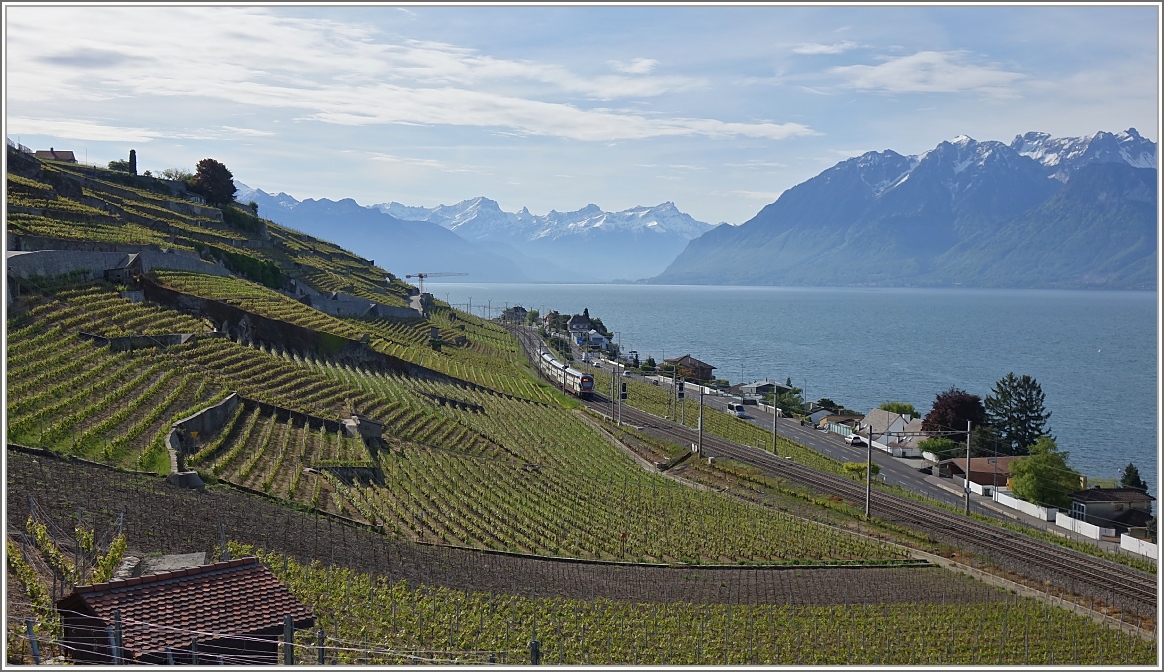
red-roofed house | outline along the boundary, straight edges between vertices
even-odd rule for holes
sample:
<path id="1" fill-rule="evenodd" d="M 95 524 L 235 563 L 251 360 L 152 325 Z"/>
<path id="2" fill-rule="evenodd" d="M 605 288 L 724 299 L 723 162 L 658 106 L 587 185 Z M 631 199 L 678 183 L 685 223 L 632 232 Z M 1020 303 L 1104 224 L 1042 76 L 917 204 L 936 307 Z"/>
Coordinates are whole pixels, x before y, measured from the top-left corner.
<path id="1" fill-rule="evenodd" d="M 226 664 L 278 664 L 278 644 L 283 632 L 285 616 L 291 615 L 295 629 L 313 627 L 314 617 L 271 572 L 253 556 L 212 564 L 85 586 L 76 586 L 73 592 L 56 602 L 62 621 L 64 639 L 73 661 L 109 664 L 113 661 L 107 628 L 121 622 L 121 660 L 126 663 L 166 664 L 168 648 L 176 664 L 194 663 L 192 652 L 196 650 L 199 664 L 218 664 L 220 655 Z"/>
<path id="2" fill-rule="evenodd" d="M 69 150 L 56 150 L 50 147 L 50 150 L 39 150 L 35 151 L 34 156 L 39 159 L 61 161 L 73 163 L 77 162 L 73 151 Z"/>

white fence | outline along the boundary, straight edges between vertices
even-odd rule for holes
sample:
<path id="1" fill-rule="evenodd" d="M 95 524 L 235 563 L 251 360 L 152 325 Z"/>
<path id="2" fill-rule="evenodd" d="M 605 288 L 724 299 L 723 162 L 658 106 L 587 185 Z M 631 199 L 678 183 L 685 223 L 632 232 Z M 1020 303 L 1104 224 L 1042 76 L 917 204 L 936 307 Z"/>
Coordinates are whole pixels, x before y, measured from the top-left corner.
<path id="1" fill-rule="evenodd" d="M 993 499 L 1001 505 L 1009 507 L 1045 521 L 1052 522 L 1056 522 L 1060 517 L 1057 516 L 1057 509 L 1053 507 L 1041 507 L 1017 498 L 1009 491 L 1001 488 L 994 490 Z"/>
<path id="2" fill-rule="evenodd" d="M 1127 534 L 1120 535 L 1120 545 L 1122 550 L 1146 556 L 1154 559 L 1158 558 L 1158 548 L 1157 544 L 1133 537 Z"/>
<path id="3" fill-rule="evenodd" d="M 1110 537 L 1115 536 L 1116 532 L 1114 528 L 1104 528 L 1064 515 L 1062 516 L 1057 516 L 1054 522 L 1059 526 L 1087 537 L 1098 540 L 1104 536 Z"/>
<path id="4" fill-rule="evenodd" d="M 990 496 L 994 486 L 988 485 L 981 485 L 972 481 L 969 481 L 969 488 L 971 492 L 983 496 Z M 951 478 L 954 482 L 958 483 L 960 487 L 964 489 L 967 482 L 963 477 L 955 476 Z"/>

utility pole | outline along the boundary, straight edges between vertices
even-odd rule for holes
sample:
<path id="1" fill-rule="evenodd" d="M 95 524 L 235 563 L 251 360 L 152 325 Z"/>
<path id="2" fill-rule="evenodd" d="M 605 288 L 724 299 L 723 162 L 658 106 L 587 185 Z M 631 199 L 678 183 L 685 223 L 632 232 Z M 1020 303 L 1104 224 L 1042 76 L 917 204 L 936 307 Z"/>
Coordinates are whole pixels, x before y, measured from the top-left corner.
<path id="1" fill-rule="evenodd" d="M 872 428 L 871 423 L 868 427 L 867 456 L 866 485 L 866 492 L 865 515 L 867 521 L 870 516 L 871 488 L 872 447 Z"/>
<path id="2" fill-rule="evenodd" d="M 773 418 L 772 430 L 773 438 L 773 454 L 778 455 L 777 445 L 778 431 L 778 408 L 776 402 L 776 395 L 774 389 L 773 394 L 772 406 Z"/>
<path id="3" fill-rule="evenodd" d="M 698 428 L 698 446 L 697 451 L 701 457 L 702 456 L 703 418 L 703 404 L 704 388 L 702 384 L 700 386 L 699 405 Z"/>
<path id="4" fill-rule="evenodd" d="M 970 511 L 970 456 L 971 421 L 967 420 L 967 427 L 966 450 L 966 458 L 964 480 L 964 514 L 968 516 Z"/>
<path id="5" fill-rule="evenodd" d="M 611 421 L 614 422 L 616 414 L 616 403 L 615 370 L 612 366 L 611 375 L 612 379 L 611 384 L 611 402 L 612 406 L 611 415 Z"/>

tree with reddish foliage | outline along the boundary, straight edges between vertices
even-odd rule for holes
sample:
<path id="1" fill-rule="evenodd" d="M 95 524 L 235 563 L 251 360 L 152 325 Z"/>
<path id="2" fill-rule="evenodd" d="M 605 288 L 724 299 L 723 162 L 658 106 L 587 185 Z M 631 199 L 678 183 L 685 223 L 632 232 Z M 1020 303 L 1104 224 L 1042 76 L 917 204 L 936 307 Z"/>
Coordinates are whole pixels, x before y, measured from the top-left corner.
<path id="1" fill-rule="evenodd" d="M 964 442 L 966 438 L 965 429 L 969 420 L 975 428 L 981 426 L 986 422 L 986 412 L 980 396 L 952 387 L 945 391 L 938 393 L 931 411 L 923 418 L 922 427 L 923 431 L 957 431 L 961 430 L 961 434 L 947 435 L 952 441 Z"/>
<path id="2" fill-rule="evenodd" d="M 233 175 L 223 164 L 209 157 L 198 162 L 196 172 L 189 184 L 189 190 L 204 197 L 208 203 L 216 205 L 223 205 L 231 203 L 237 190 L 233 182 Z"/>

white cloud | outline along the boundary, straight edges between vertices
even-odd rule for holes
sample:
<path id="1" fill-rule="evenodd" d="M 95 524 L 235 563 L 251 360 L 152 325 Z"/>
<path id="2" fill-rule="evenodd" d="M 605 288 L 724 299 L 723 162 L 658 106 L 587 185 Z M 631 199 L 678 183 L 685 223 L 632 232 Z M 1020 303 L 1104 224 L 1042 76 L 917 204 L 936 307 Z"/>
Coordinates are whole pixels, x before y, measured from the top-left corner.
<path id="1" fill-rule="evenodd" d="M 34 135 L 42 135 L 77 140 L 144 143 L 161 136 L 159 132 L 141 128 L 113 126 L 85 120 L 71 119 L 38 119 L 23 117 L 9 117 L 6 122 L 6 129 L 9 134 Z"/>
<path id="2" fill-rule="evenodd" d="M 808 55 L 817 55 L 838 54 L 858 47 L 859 45 L 855 42 L 847 40 L 830 44 L 812 43 L 801 44 L 793 49 L 793 53 Z"/>
<path id="3" fill-rule="evenodd" d="M 879 90 L 891 93 L 924 92 L 937 93 L 949 93 L 975 91 L 997 96 L 1015 95 L 1011 85 L 1027 77 L 1023 74 L 1004 70 L 994 65 L 977 65 L 968 62 L 968 54 L 963 51 L 942 52 L 922 51 L 908 56 L 889 59 L 878 65 L 857 65 L 834 67 L 830 71 L 845 78 L 851 87 L 863 90 Z"/>
<path id="4" fill-rule="evenodd" d="M 619 65 L 624 74 L 583 77 L 560 65 L 488 57 L 470 49 L 430 41 L 392 40 L 365 26 L 315 18 L 307 20 L 249 8 L 225 7 L 206 8 L 30 7 L 9 9 L 9 70 L 21 80 L 9 82 L 10 103 L 39 103 L 61 99 L 126 98 L 224 101 L 258 109 L 282 108 L 297 111 L 297 117 L 335 125 L 410 124 L 482 127 L 528 135 L 553 136 L 584 141 L 607 141 L 676 136 L 747 137 L 777 139 L 815 133 L 804 124 L 725 121 L 589 108 L 584 103 L 561 100 L 563 94 L 598 100 L 650 97 L 705 85 L 694 78 L 648 76 L 656 61 L 640 58 Z M 51 25 L 55 39 L 49 43 L 32 38 Z M 131 58 L 112 47 L 121 44 L 134 44 Z M 232 129 L 243 136 L 264 133 Z M 157 26 L 181 26 L 175 30 L 157 30 Z"/>
<path id="5" fill-rule="evenodd" d="M 640 75 L 649 74 L 658 63 L 655 59 L 637 58 L 627 63 L 616 61 L 610 61 L 609 63 L 614 70 L 627 74 Z"/>

